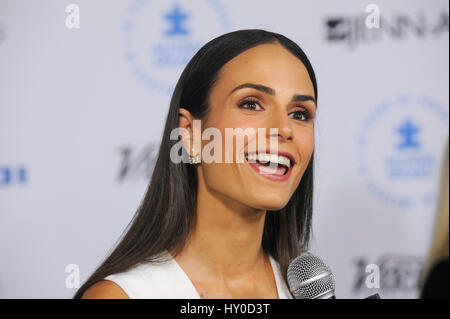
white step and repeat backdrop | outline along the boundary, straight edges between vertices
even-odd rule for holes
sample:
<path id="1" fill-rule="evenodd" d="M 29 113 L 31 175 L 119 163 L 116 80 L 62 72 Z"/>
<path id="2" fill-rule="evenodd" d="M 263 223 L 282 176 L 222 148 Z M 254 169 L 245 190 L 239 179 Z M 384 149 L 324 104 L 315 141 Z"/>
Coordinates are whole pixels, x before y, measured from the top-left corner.
<path id="1" fill-rule="evenodd" d="M 377 292 L 384 298 L 418 298 L 418 276 L 430 244 L 439 188 L 440 168 L 448 139 L 449 85 L 449 4 L 447 0 L 358 1 L 240 0 L 91 0 L 55 1 L 0 0 L 0 298 L 71 298 L 76 290 L 77 274 L 82 283 L 106 255 L 129 222 L 143 196 L 150 176 L 173 88 L 184 66 L 200 47 L 215 37 L 237 29 L 260 28 L 281 33 L 296 41 L 307 53 L 317 73 L 319 93 L 319 108 L 316 127 L 316 170 L 314 228 L 311 250 L 330 265 L 336 277 L 337 298 L 361 298 Z M 376 264 L 380 270 L 380 288 L 366 286 L 368 264 Z M 368 28 L 365 22 L 369 15 L 374 23 L 379 12 L 380 27 Z"/>

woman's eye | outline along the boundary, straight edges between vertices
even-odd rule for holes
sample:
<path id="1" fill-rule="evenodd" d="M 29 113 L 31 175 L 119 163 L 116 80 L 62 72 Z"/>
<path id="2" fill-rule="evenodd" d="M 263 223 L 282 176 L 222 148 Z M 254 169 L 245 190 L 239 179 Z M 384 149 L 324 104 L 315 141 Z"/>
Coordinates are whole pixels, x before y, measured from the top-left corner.
<path id="1" fill-rule="evenodd" d="M 248 99 L 239 103 L 239 107 L 245 109 L 255 110 L 258 111 L 262 110 L 262 108 L 257 101 L 257 100 L 252 99 Z"/>
<path id="2" fill-rule="evenodd" d="M 308 111 L 306 110 L 302 111 L 295 111 L 289 114 L 290 117 L 294 119 L 302 121 L 306 121 L 310 120 L 311 117 Z M 293 115 L 292 117 L 290 116 Z"/>

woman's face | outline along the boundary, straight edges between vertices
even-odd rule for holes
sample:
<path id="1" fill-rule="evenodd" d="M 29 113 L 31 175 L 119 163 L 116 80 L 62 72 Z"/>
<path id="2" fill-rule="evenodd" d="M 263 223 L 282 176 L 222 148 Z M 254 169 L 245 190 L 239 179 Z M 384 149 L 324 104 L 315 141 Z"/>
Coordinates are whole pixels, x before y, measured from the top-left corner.
<path id="1" fill-rule="evenodd" d="M 316 110 L 314 89 L 306 68 L 300 60 L 279 44 L 263 44 L 243 52 L 231 60 L 220 70 L 218 80 L 213 87 L 209 98 L 210 110 L 207 117 L 200 122 L 202 131 L 209 127 L 217 128 L 221 133 L 222 163 L 202 163 L 198 168 L 199 178 L 203 179 L 204 185 L 227 200 L 236 201 L 252 208 L 268 210 L 278 210 L 285 206 L 298 186 L 311 158 L 314 146 L 314 119 Z M 250 163 L 247 159 L 237 164 L 236 160 L 239 153 L 247 154 L 273 150 L 275 145 L 270 143 L 270 128 L 278 128 L 278 136 L 274 136 L 278 143 L 278 153 L 287 152 L 286 157 L 290 155 L 295 163 L 287 170 L 288 174 L 284 176 L 285 166 L 270 176 L 266 174 L 263 167 L 257 163 Z M 243 135 L 244 142 L 240 147 L 234 138 L 232 143 L 226 143 L 226 128 L 234 129 L 241 128 L 243 133 L 247 128 L 249 133 L 253 131 L 257 135 Z M 225 155 L 232 148 L 234 163 L 225 163 Z M 244 84 L 258 85 L 260 87 L 244 87 L 235 89 Z M 265 134 L 258 134 L 258 128 L 266 128 Z M 202 148 L 211 141 L 201 141 Z M 266 141 L 265 148 L 257 139 Z M 251 141 L 256 142 L 256 149 L 251 147 Z M 286 164 L 286 158 L 281 158 L 280 161 Z M 293 101 L 295 95 L 301 96 Z"/>

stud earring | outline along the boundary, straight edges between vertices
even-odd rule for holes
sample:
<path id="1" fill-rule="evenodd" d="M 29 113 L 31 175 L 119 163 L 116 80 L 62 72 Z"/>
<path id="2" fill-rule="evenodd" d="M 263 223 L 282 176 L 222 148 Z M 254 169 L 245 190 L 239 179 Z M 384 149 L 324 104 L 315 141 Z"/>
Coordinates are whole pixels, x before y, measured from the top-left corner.
<path id="1" fill-rule="evenodd" d="M 194 156 L 189 155 L 189 163 L 192 164 L 199 164 L 201 162 L 200 155 L 201 154 L 198 154 Z M 194 148 L 191 149 L 192 154 L 194 154 Z"/>

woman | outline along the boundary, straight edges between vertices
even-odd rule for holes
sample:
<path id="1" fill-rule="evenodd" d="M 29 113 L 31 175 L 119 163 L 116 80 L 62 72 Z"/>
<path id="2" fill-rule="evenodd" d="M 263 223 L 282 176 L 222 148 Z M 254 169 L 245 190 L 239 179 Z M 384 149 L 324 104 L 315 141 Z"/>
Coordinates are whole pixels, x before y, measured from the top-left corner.
<path id="1" fill-rule="evenodd" d="M 214 39 L 201 48 L 184 69 L 173 94 L 158 157 L 147 193 L 125 235 L 112 253 L 76 293 L 76 298 L 292 298 L 287 287 L 286 273 L 289 262 L 307 248 L 310 235 L 313 190 L 314 118 L 316 109 L 317 89 L 314 71 L 308 59 L 300 47 L 282 35 L 257 29 L 231 32 Z M 243 162 L 223 163 L 198 161 L 198 155 L 209 141 L 194 139 L 194 120 L 201 120 L 201 130 L 217 128 L 224 142 L 227 128 L 266 128 L 266 135 L 258 135 L 270 145 L 269 140 L 277 141 L 281 164 L 278 171 L 266 176 L 262 163 L 253 163 L 248 159 Z M 178 141 L 169 137 L 174 128 L 184 129 L 189 135 L 182 135 L 182 142 L 191 159 L 191 163 L 175 163 L 170 156 L 171 150 Z M 236 149 L 235 142 L 230 145 L 222 144 L 222 156 L 230 146 Z M 248 136 L 242 149 L 250 155 Z M 274 136 L 269 128 L 279 129 Z M 258 144 L 257 152 L 263 151 Z"/>

